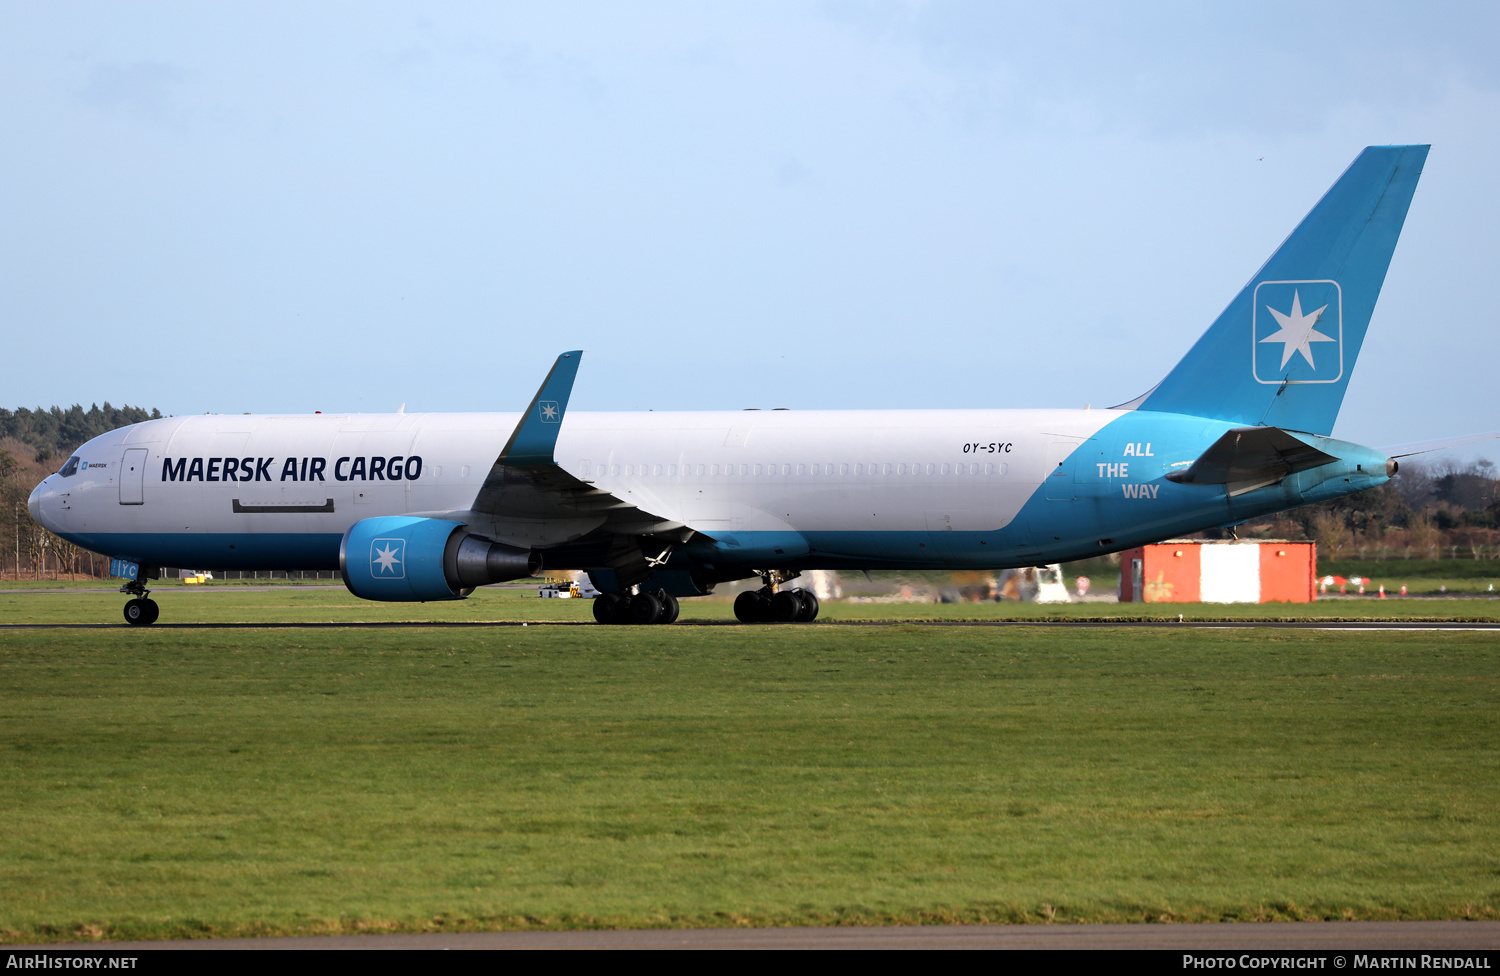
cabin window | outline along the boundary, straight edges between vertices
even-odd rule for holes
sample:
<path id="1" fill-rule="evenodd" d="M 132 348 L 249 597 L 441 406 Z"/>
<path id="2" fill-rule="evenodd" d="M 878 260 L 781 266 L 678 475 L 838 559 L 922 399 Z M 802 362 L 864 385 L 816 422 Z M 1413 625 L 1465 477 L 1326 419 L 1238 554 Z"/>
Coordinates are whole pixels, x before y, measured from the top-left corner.
<path id="1" fill-rule="evenodd" d="M 805 465 L 799 464 L 796 470 L 797 475 L 803 475 L 805 472 Z"/>
<path id="2" fill-rule="evenodd" d="M 990 475 L 994 473 L 994 464 L 986 464 L 984 473 L 987 475 Z"/>
<path id="3" fill-rule="evenodd" d="M 855 472 L 856 476 L 862 476 L 864 472 L 864 465 L 861 463 L 856 463 L 855 468 Z"/>
<path id="4" fill-rule="evenodd" d="M 701 477 L 705 472 L 705 467 L 702 463 L 696 466 L 696 474 Z"/>
<path id="5" fill-rule="evenodd" d="M 676 476 L 676 465 L 672 464 L 667 466 L 667 472 L 668 476 Z"/>
<path id="6" fill-rule="evenodd" d="M 897 465 L 897 472 L 900 476 L 906 474 L 906 465 L 903 463 Z"/>
<path id="7" fill-rule="evenodd" d="M 839 474 L 843 476 L 848 474 L 848 464 L 841 464 L 839 470 Z"/>
<path id="8" fill-rule="evenodd" d="M 940 473 L 943 475 L 947 475 L 949 472 L 949 466 L 946 462 L 941 465 L 941 469 Z M 933 473 L 930 465 L 929 467 L 929 473 Z"/>
<path id="9" fill-rule="evenodd" d="M 749 474 L 749 465 L 741 464 L 740 467 L 740 475 L 745 476 Z"/>
<path id="10" fill-rule="evenodd" d="M 754 467 L 754 475 L 759 476 L 762 472 L 762 465 L 756 464 Z"/>
<path id="11" fill-rule="evenodd" d="M 927 464 L 927 469 L 926 474 L 930 475 L 934 474 L 935 469 L 935 465 L 931 463 Z M 946 465 L 945 470 L 946 472 Z"/>
<path id="12" fill-rule="evenodd" d="M 782 472 L 783 476 L 789 476 L 791 472 L 791 464 L 782 464 Z"/>

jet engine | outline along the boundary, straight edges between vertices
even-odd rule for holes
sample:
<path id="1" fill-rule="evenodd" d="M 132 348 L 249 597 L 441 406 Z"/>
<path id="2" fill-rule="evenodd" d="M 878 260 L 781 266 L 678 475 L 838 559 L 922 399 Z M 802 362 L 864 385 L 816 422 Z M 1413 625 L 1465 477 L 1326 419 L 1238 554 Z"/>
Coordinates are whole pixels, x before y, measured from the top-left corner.
<path id="1" fill-rule="evenodd" d="M 465 523 L 441 519 L 401 516 L 367 518 L 352 525 L 342 539 L 339 556 L 341 573 L 348 589 L 359 598 L 389 602 L 438 601 L 464 598 L 477 586 L 535 575 L 541 570 L 541 553 L 509 546 L 465 532 Z"/>

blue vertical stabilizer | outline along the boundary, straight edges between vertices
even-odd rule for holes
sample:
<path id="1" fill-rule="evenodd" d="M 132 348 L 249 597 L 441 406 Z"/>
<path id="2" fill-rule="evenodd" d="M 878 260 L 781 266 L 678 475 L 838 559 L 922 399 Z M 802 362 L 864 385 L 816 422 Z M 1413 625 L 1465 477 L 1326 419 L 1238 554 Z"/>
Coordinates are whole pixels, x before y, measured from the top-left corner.
<path id="1" fill-rule="evenodd" d="M 1427 145 L 1367 147 L 1237 296 L 1168 376 L 1136 405 L 1140 409 L 1207 417 L 1244 425 L 1267 425 L 1322 434 L 1331 432 L 1429 149 Z"/>

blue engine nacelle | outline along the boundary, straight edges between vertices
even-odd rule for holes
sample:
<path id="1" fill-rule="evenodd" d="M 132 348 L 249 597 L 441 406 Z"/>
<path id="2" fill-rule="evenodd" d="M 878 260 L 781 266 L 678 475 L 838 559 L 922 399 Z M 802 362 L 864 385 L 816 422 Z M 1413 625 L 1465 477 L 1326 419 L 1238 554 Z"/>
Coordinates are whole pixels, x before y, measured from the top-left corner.
<path id="1" fill-rule="evenodd" d="M 366 518 L 352 525 L 342 539 L 339 556 L 341 573 L 348 589 L 360 598 L 391 602 L 452 600 L 466 597 L 474 587 L 536 574 L 541 568 L 541 553 L 503 545 L 466 532 L 465 523 L 440 519 L 400 516 Z"/>

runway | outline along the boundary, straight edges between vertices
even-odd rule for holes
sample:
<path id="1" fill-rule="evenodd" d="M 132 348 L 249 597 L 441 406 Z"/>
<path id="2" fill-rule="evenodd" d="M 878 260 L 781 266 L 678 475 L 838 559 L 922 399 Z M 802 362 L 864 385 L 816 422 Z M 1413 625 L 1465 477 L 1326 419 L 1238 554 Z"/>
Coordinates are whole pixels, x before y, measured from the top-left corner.
<path id="1" fill-rule="evenodd" d="M 745 625 L 733 620 L 679 620 L 671 627 L 761 627 L 876 628 L 902 626 L 948 627 L 1076 629 L 1080 628 L 1235 629 L 1262 628 L 1337 631 L 1500 631 L 1500 621 L 1405 621 L 1400 619 L 1347 621 L 1226 620 L 1188 621 L 1164 620 L 1117 620 L 1096 618 L 1081 620 L 1009 620 L 987 621 L 887 620 L 869 621 L 823 621 L 813 624 L 765 624 Z M 54 623 L 0 624 L 0 630 L 102 629 L 147 630 L 321 629 L 461 629 L 527 627 L 600 627 L 592 620 L 564 621 L 498 621 L 275 622 L 196 622 L 180 623 L 158 622 L 147 628 L 133 628 L 124 623 Z"/>
<path id="2" fill-rule="evenodd" d="M 1500 949 L 1500 921 L 1401 921 L 1397 922 L 1327 922 L 922 926 L 798 928 L 670 929 L 392 934 L 82 943 L 11 947 L 30 950 L 351 950 L 726 949 L 853 949 L 1194 950 L 1213 952 L 1394 950 L 1399 951 L 1455 950 L 1475 953 Z"/>

